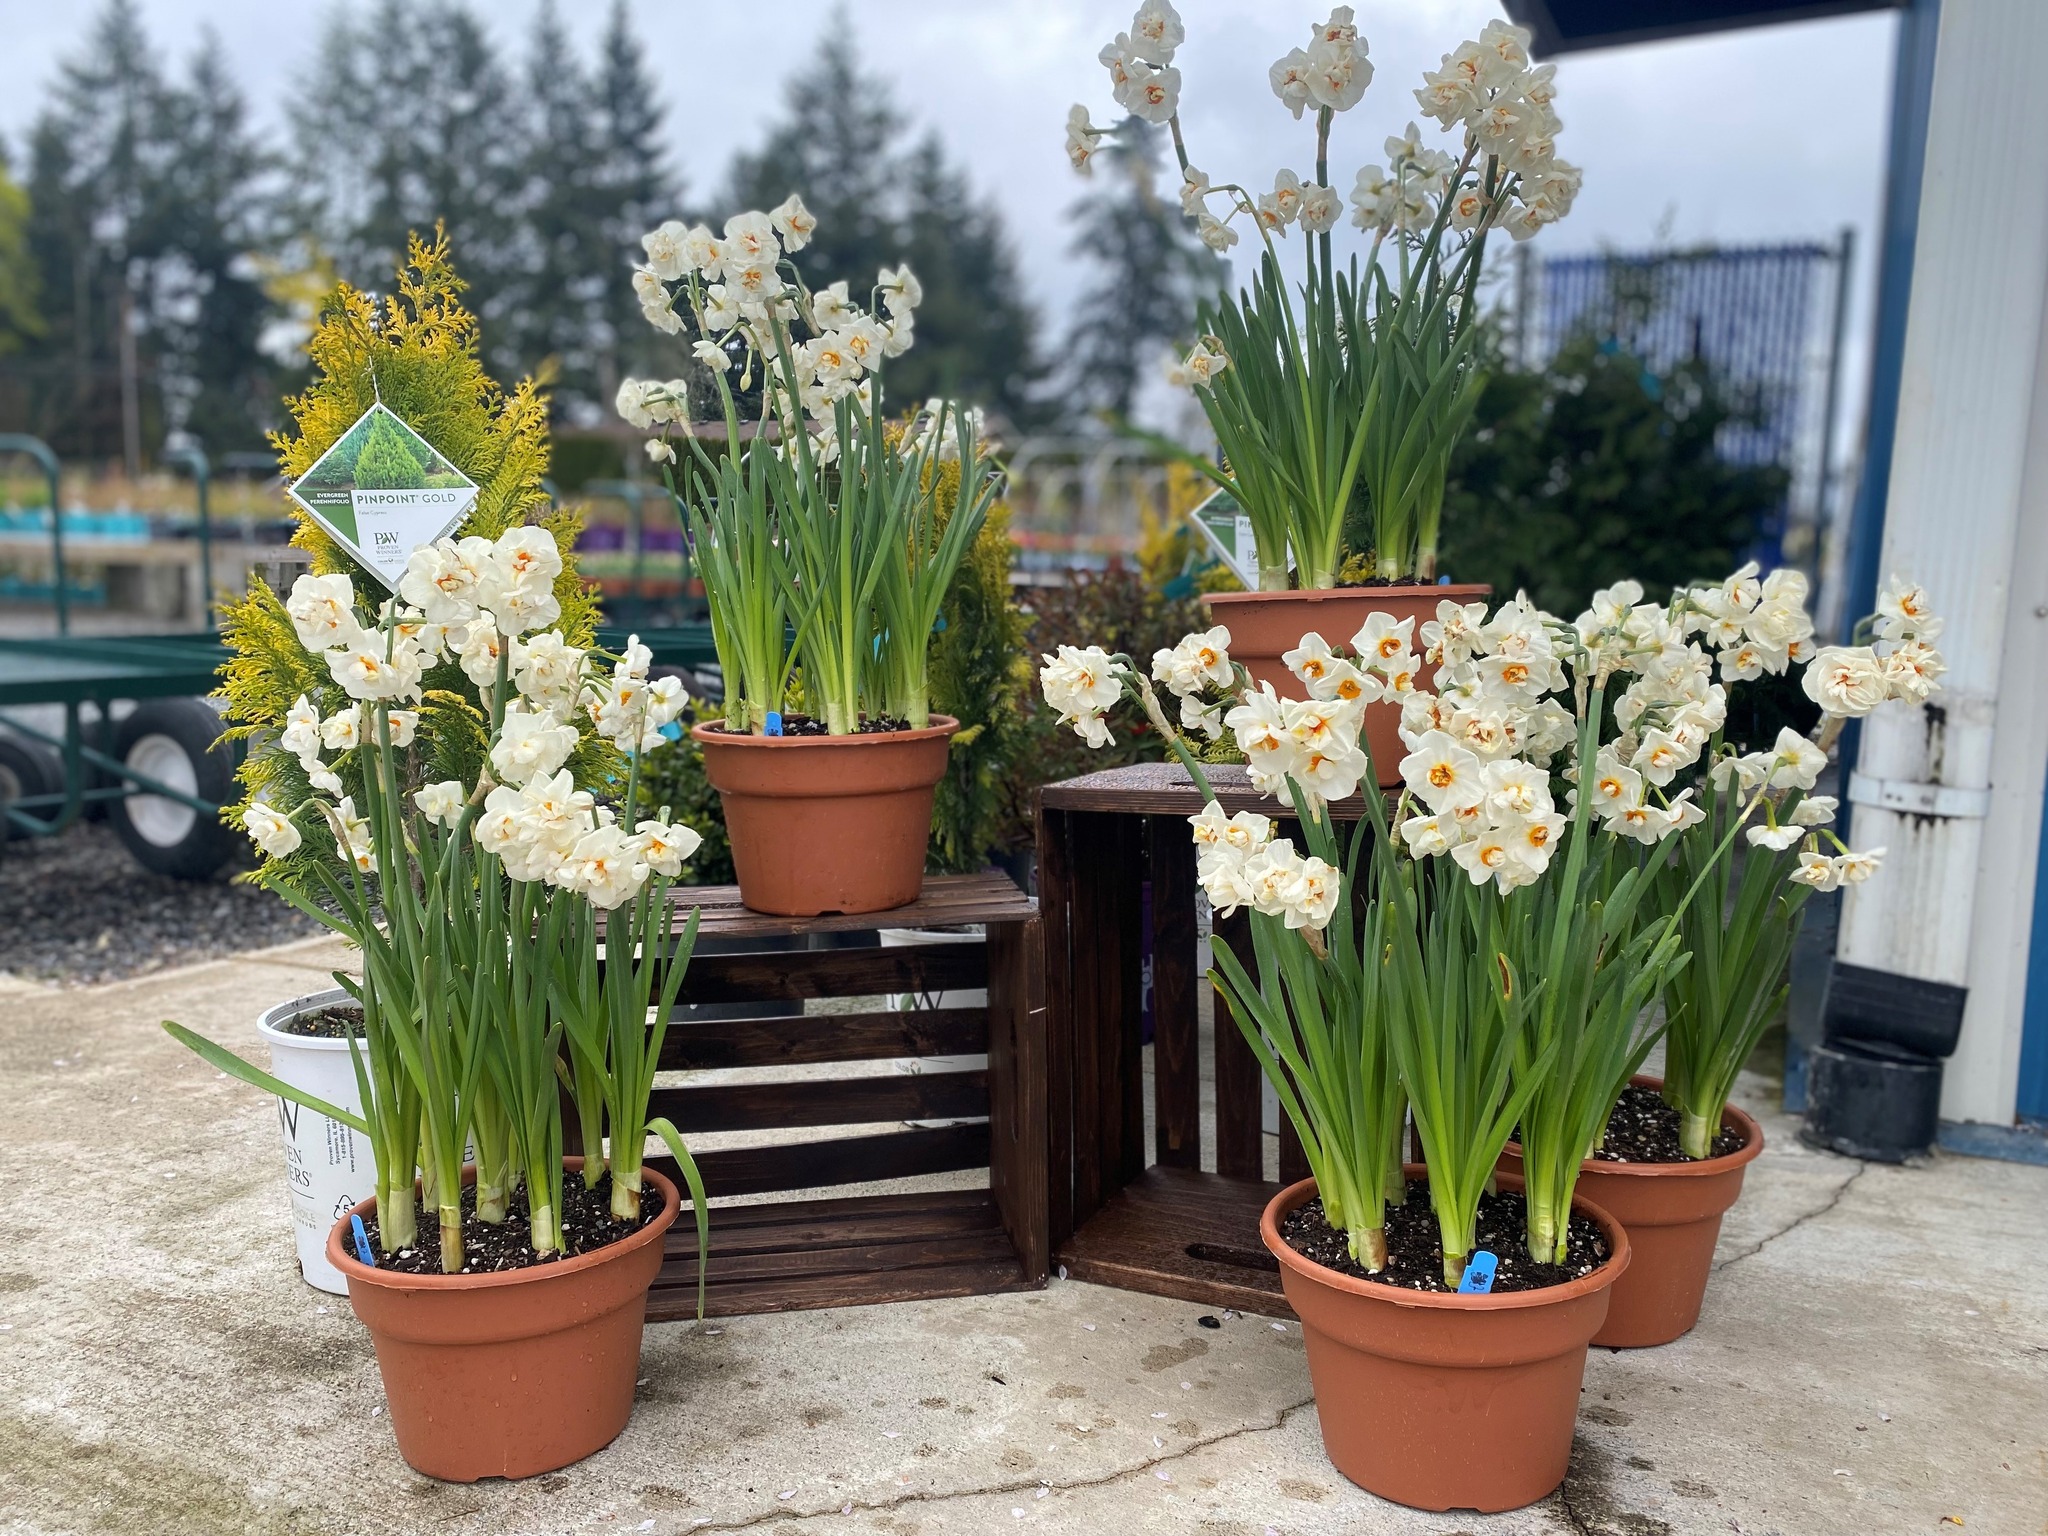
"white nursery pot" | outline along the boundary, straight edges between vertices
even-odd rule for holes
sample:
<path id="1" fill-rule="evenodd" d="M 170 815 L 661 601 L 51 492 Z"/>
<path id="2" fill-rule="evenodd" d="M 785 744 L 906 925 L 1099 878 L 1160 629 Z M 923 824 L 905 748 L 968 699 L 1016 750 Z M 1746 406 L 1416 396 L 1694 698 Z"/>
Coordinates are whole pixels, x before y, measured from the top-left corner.
<path id="1" fill-rule="evenodd" d="M 985 989 L 946 989 L 935 992 L 897 994 L 892 1000 L 901 1011 L 953 1008 L 987 1008 L 987 993 Z M 971 931 L 955 932 L 924 929 L 880 928 L 879 939 L 882 947 L 908 947 L 926 943 L 985 943 L 984 930 L 976 924 Z M 913 1073 L 986 1070 L 989 1058 L 984 1054 L 922 1058 L 905 1063 L 900 1070 Z M 963 1122 L 953 1120 L 905 1121 L 913 1128 L 940 1128 Z"/>
<path id="2" fill-rule="evenodd" d="M 346 1278 L 325 1258 L 325 1243 L 333 1224 L 354 1205 L 375 1195 L 375 1165 L 370 1140 L 327 1116 L 281 1098 L 277 1100 L 300 1268 L 308 1284 L 333 1294 L 347 1294 Z M 301 1014 L 353 1000 L 342 988 L 332 988 L 274 1006 L 261 1017 L 258 1030 L 270 1048 L 272 1074 L 290 1085 L 344 1109 L 359 1113 L 363 1110 L 348 1040 L 289 1035 L 279 1027 Z"/>

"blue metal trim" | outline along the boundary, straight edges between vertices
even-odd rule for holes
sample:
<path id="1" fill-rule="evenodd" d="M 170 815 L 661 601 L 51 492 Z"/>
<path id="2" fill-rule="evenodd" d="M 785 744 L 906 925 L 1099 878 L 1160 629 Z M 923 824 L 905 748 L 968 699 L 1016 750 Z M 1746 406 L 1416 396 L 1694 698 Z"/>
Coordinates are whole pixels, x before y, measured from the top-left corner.
<path id="1" fill-rule="evenodd" d="M 1943 1121 L 1938 1130 L 1938 1144 L 1943 1150 L 1962 1155 L 2048 1167 L 2048 1127 L 2029 1125 L 2007 1127 L 1975 1122 L 1955 1122 Z"/>
<path id="2" fill-rule="evenodd" d="M 1920 204 L 1939 17 L 1939 0 L 1915 0 L 1902 12 L 1896 37 L 1886 196 L 1879 239 L 1877 309 L 1867 418 L 1865 459 L 1847 536 L 1842 622 L 1844 630 L 1873 608 L 1878 585 L 1889 477 L 1892 464 Z M 1844 761 L 1855 760 L 1845 742 Z"/>
<path id="3" fill-rule="evenodd" d="M 2016 1112 L 2022 1118 L 2048 1122 L 2048 784 L 2044 784 L 2044 811 L 2040 847 L 2036 867 L 2027 982 L 2024 997 L 2021 1052 L 2018 1073 Z"/>

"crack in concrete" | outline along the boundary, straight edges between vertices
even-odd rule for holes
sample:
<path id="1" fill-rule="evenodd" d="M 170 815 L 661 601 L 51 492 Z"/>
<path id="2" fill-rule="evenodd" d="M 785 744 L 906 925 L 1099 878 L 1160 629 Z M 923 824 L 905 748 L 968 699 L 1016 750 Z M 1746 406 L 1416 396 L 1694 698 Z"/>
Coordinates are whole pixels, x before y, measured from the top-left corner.
<path id="1" fill-rule="evenodd" d="M 1579 1513 L 1572 1502 L 1569 1473 L 1565 1482 L 1561 1484 L 1557 1492 L 1558 1503 L 1572 1531 L 1579 1536 L 1597 1536 L 1592 1528 Z"/>
<path id="2" fill-rule="evenodd" d="M 1183 1447 L 1094 1477 L 1065 1482 L 1030 1479 L 951 1491 L 912 1491 L 887 1500 L 869 1502 L 850 1500 L 826 1509 L 765 1511 L 736 1521 L 713 1521 L 681 1528 L 685 1533 L 744 1530 L 776 1521 L 798 1524 L 818 1519 L 843 1517 L 849 1505 L 853 1514 L 884 1513 L 909 1505 L 935 1505 L 966 1499 L 1037 1491 L 1048 1487 L 1054 1492 L 1080 1491 L 1101 1487 L 1182 1459 L 1209 1448 L 1246 1436 L 1270 1432 L 1283 1427 L 1294 1414 L 1313 1405 L 1313 1396 L 1285 1405 L 1270 1421 L 1246 1425 L 1192 1442 Z"/>
<path id="3" fill-rule="evenodd" d="M 1841 1202 L 1848 1191 L 1872 1165 L 1858 1161 L 1856 1167 L 1833 1191 L 1825 1203 L 1801 1214 L 1788 1224 L 1768 1234 L 1745 1250 L 1715 1264 L 1713 1269 L 1717 1272 L 1756 1255 L 1766 1247 L 1793 1231 L 1833 1211 Z"/>

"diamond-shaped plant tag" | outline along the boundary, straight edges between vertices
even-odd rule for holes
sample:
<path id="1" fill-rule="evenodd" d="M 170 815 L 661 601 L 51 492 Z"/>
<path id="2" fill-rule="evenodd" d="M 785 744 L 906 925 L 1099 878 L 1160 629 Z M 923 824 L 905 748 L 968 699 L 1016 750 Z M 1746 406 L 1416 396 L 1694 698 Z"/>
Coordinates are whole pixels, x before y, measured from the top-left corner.
<path id="1" fill-rule="evenodd" d="M 291 498 L 394 592 L 413 550 L 446 536 L 466 517 L 478 496 L 478 487 L 391 410 L 377 402 L 288 490 Z"/>

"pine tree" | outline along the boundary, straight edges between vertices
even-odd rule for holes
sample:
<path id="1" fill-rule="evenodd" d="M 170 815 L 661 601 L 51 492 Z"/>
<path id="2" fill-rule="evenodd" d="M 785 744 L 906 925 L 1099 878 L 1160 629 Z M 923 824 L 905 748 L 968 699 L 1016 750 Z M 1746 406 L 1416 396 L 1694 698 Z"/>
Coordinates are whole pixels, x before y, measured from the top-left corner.
<path id="1" fill-rule="evenodd" d="M 670 168 L 662 141 L 664 110 L 642 60 L 642 47 L 632 31 L 625 0 L 614 0 L 596 71 L 596 140 L 603 240 L 596 269 L 603 274 L 598 300 L 599 348 L 594 384 L 603 411 L 608 414 L 620 378 L 672 364 L 672 344 L 645 323 L 627 279 L 628 268 L 643 257 L 639 237 L 662 220 L 679 216 L 683 187 Z"/>
<path id="2" fill-rule="evenodd" d="M 965 174 L 950 164 L 935 136 L 904 147 L 907 125 L 883 81 L 864 71 L 844 25 L 824 35 L 815 54 L 785 87 L 786 113 L 758 151 L 736 155 L 724 199 L 725 212 L 771 207 L 795 191 L 818 217 L 818 235 L 794 260 L 813 286 L 843 279 L 863 303 L 881 266 L 909 262 L 925 289 L 913 349 L 888 367 L 892 400 L 901 407 L 943 389 L 998 407 L 1015 421 L 1035 414 L 1028 392 L 1035 377 L 1035 314 L 1021 292 L 1001 218 L 992 205 L 977 201 Z"/>
<path id="3" fill-rule="evenodd" d="M 502 362 L 514 349 L 498 323 L 517 305 L 523 129 L 518 94 L 483 25 L 462 0 L 379 0 L 365 15 L 337 11 L 295 93 L 292 220 L 332 253 L 343 276 L 364 287 L 382 279 L 403 255 L 408 235 L 443 222 L 464 250 L 470 309 L 485 320 L 487 343 Z"/>
<path id="4" fill-rule="evenodd" d="M 39 279 L 28 238 L 29 204 L 26 192 L 13 178 L 4 151 L 0 149 L 0 358 L 19 351 L 42 335 L 44 329 L 38 306 Z"/>
<path id="5" fill-rule="evenodd" d="M 355 488 L 365 490 L 388 490 L 419 489 L 424 483 L 420 465 L 405 434 L 390 414 L 379 412 L 372 418 L 368 438 L 356 460 L 353 477 Z"/>
<path id="6" fill-rule="evenodd" d="M 1128 418 L 1142 382 L 1167 348 L 1187 342 L 1194 328 L 1197 300 L 1225 286 L 1228 266 L 1198 240 L 1174 197 L 1160 188 L 1162 162 L 1159 136 L 1138 118 L 1127 118 L 1104 142 L 1093 163 L 1107 171 L 1101 187 L 1073 203 L 1069 216 L 1077 230 L 1070 251 L 1095 265 L 1097 276 L 1077 301 L 1065 349 L 1071 368 L 1069 392 L 1072 401 Z"/>
<path id="7" fill-rule="evenodd" d="M 525 78 L 529 122 L 522 168 L 524 213 L 516 304 L 509 317 L 516 353 L 529 369 L 552 362 L 555 376 L 553 407 L 559 417 L 595 414 L 595 368 L 602 341 L 602 288 L 622 281 L 603 226 L 611 208 L 601 181 L 602 155 L 598 125 L 590 106 L 592 85 L 576 56 L 553 0 L 542 0 L 530 38 Z"/>
<path id="8" fill-rule="evenodd" d="M 25 353 L 20 375 L 32 381 L 30 428 L 51 439 L 61 454 L 111 456 L 124 447 L 122 326 L 129 325 L 142 450 L 147 457 L 168 429 L 188 429 L 214 449 L 256 446 L 275 391 L 257 346 L 264 301 L 238 259 L 258 239 L 256 189 L 264 161 L 246 128 L 244 104 L 227 77 L 216 38 L 206 33 L 183 86 L 167 81 L 132 0 L 108 0 L 78 57 L 65 62 L 30 136 L 28 240 L 41 294 L 43 331 Z"/>

